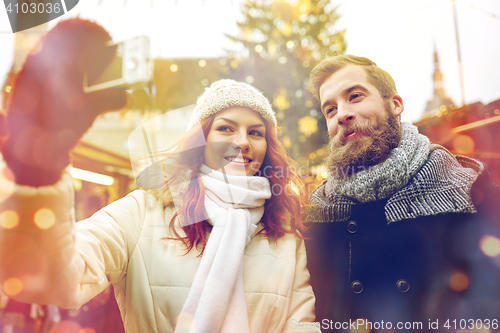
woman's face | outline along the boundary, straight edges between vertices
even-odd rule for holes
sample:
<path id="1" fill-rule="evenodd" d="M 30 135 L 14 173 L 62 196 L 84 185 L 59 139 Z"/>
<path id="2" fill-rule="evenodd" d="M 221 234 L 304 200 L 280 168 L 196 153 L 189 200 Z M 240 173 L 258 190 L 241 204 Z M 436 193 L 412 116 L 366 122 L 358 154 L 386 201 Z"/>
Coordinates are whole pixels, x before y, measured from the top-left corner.
<path id="1" fill-rule="evenodd" d="M 204 163 L 208 166 L 217 171 L 232 175 L 240 175 L 253 176 L 260 169 L 267 151 L 266 129 L 262 118 L 259 113 L 245 107 L 235 106 L 223 110 L 215 114 L 213 123 L 207 137 L 207 145 L 204 152 Z"/>

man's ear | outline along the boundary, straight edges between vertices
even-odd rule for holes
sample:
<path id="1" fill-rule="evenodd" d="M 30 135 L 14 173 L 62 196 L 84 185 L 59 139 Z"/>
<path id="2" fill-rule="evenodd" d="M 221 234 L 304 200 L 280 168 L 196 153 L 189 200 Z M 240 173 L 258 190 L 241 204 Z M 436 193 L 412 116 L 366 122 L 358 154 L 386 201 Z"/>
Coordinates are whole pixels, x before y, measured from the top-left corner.
<path id="1" fill-rule="evenodd" d="M 400 116 L 404 109 L 404 105 L 401 96 L 397 95 L 394 95 L 391 100 L 394 106 L 393 111 L 394 116 L 398 117 L 399 116 Z"/>

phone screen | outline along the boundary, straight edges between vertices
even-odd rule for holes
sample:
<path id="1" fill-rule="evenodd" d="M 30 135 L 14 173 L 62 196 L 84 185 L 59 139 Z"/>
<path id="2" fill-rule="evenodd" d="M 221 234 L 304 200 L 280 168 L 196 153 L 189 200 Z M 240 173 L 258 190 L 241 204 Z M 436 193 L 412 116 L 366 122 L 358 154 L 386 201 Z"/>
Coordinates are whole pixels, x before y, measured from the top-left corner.
<path id="1" fill-rule="evenodd" d="M 116 48 L 116 52 L 114 57 L 110 64 L 106 68 L 100 75 L 96 75 L 96 73 L 88 72 L 87 81 L 87 86 L 90 87 L 100 84 L 116 80 L 121 79 L 123 74 L 123 44 L 117 44 L 119 45 L 108 46 Z"/>

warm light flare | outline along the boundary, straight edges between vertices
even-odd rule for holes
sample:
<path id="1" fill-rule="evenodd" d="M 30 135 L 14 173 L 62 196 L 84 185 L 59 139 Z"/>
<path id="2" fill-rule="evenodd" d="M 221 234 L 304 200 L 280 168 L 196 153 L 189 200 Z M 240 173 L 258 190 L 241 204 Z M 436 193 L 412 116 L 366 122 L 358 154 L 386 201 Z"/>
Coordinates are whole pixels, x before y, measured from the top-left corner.
<path id="1" fill-rule="evenodd" d="M 55 223 L 55 215 L 52 210 L 51 210 L 47 208 L 41 208 L 35 213 L 34 218 L 34 223 L 41 229 L 48 229 L 52 227 Z"/>
<path id="2" fill-rule="evenodd" d="M 16 278 L 9 278 L 4 282 L 3 286 L 3 290 L 6 295 L 11 297 L 17 295 L 22 291 L 23 287 L 23 285 L 20 279 Z"/>
<path id="3" fill-rule="evenodd" d="M 473 139 L 469 136 L 461 134 L 456 137 L 453 141 L 453 148 L 458 152 L 456 153 L 465 155 L 470 154 L 474 151 L 475 147 L 475 143 Z"/>
<path id="4" fill-rule="evenodd" d="M 487 256 L 494 257 L 498 256 L 500 253 L 500 241 L 499 239 L 495 237 L 490 235 L 485 235 L 487 236 L 482 237 L 480 241 L 480 247 L 481 249 Z"/>
<path id="5" fill-rule="evenodd" d="M 9 210 L 7 210 L 0 213 L 0 226 L 5 229 L 12 229 L 16 227 L 19 223 L 19 217 L 17 213 L 13 211 Z"/>
<path id="6" fill-rule="evenodd" d="M 76 168 L 71 168 L 71 173 L 73 177 L 74 178 L 86 181 L 108 186 L 113 184 L 115 182 L 114 181 L 113 177 L 92 172 L 89 171 Z"/>
<path id="7" fill-rule="evenodd" d="M 449 283 L 451 288 L 456 292 L 461 292 L 468 288 L 469 282 L 468 276 L 465 273 L 461 272 L 455 272 L 450 278 L 450 279 Z"/>

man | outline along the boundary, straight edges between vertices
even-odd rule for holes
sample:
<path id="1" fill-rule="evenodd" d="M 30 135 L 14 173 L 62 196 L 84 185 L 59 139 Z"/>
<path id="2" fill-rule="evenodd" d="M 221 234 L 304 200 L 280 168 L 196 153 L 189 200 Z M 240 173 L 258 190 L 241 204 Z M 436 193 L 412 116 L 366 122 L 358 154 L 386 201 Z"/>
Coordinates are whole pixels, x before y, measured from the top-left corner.
<path id="1" fill-rule="evenodd" d="M 316 306 L 317 322 L 321 323 L 323 331 L 350 331 L 356 328 L 373 331 L 415 331 L 454 332 L 460 329 L 479 327 L 480 322 L 492 332 L 497 330 L 500 311 L 500 259 L 485 255 L 500 252 L 500 187 L 490 182 L 488 173 L 481 162 L 462 156 L 454 156 L 443 147 L 431 144 L 413 125 L 399 122 L 404 109 L 403 100 L 398 94 L 392 77 L 367 58 L 353 56 L 337 56 L 323 61 L 311 72 L 310 89 L 318 99 L 327 122 L 331 151 L 327 161 L 330 176 L 312 194 L 307 219 L 311 227 L 306 244 L 311 280 L 317 299 Z"/>

